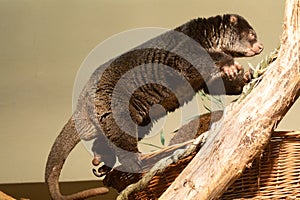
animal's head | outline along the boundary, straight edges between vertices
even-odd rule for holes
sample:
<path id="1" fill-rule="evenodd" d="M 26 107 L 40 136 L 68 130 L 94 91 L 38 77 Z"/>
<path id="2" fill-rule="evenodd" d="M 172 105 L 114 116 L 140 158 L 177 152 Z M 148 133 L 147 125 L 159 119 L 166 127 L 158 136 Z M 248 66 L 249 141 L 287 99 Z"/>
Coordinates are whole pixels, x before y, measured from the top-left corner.
<path id="1" fill-rule="evenodd" d="M 259 54 L 263 49 L 263 45 L 258 41 L 256 33 L 254 30 L 246 20 L 242 17 L 238 15 L 232 14 L 225 14 L 227 15 L 223 15 L 223 25 L 224 33 L 221 47 L 224 52 L 228 54 L 234 56 L 232 57 L 253 56 Z"/>

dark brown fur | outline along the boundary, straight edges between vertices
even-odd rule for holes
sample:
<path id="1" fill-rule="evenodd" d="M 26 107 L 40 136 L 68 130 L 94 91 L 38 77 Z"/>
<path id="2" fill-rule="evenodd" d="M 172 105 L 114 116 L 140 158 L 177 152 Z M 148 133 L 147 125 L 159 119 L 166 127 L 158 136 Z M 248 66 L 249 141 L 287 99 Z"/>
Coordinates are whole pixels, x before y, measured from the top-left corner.
<path id="1" fill-rule="evenodd" d="M 244 75 L 242 67 L 234 61 L 233 57 L 252 56 L 261 52 L 262 46 L 257 40 L 255 32 L 245 19 L 237 15 L 225 15 L 205 19 L 201 18 L 193 20 L 175 29 L 177 31 L 190 37 L 201 45 L 210 56 L 214 63 L 211 67 L 204 67 L 197 69 L 186 59 L 171 51 L 167 51 L 163 48 L 168 44 L 168 48 L 175 49 L 181 44 L 177 41 L 172 41 L 172 33 L 168 32 L 147 42 L 144 49 L 143 45 L 124 54 L 98 68 L 93 74 L 82 92 L 78 102 L 76 110 L 55 142 L 51 150 L 46 167 L 45 179 L 49 186 L 50 192 L 53 199 L 63 199 L 67 198 L 59 193 L 58 180 L 64 161 L 72 149 L 81 139 L 88 140 L 96 138 L 93 148 L 95 155 L 94 164 L 104 161 L 106 165 L 113 165 L 116 155 L 126 169 L 139 169 L 139 152 L 137 146 L 138 138 L 143 138 L 149 131 L 153 123 L 167 112 L 171 112 L 191 100 L 194 94 L 202 88 L 206 93 L 235 95 L 241 93 L 243 87 L 248 80 Z M 172 90 L 159 84 L 147 84 L 139 87 L 130 95 L 129 108 L 130 117 L 136 126 L 131 127 L 126 120 L 121 121 L 122 125 L 132 131 L 132 135 L 126 134 L 116 122 L 112 112 L 112 95 L 119 80 L 128 72 L 138 66 L 144 66 L 134 77 L 138 86 L 139 81 L 152 76 L 155 72 L 155 64 L 163 64 L 170 67 L 182 75 L 188 82 L 194 91 L 188 93 L 184 85 L 173 83 L 174 87 Z M 126 96 L 128 91 L 136 85 L 124 85 L 116 95 L 120 97 Z M 166 73 L 163 81 L 172 83 L 173 75 Z M 161 105 L 164 109 L 150 111 L 151 107 L 157 104 Z M 225 90 L 221 90 L 217 84 L 221 79 Z M 212 64 L 199 58 L 198 63 L 204 62 L 204 66 Z M 189 54 L 193 54 L 195 49 L 187 49 Z M 120 109 L 119 113 L 125 112 L 129 109 L 125 106 L 124 110 Z M 77 199 L 75 194 L 72 198 Z M 182 101 L 177 100 L 179 96 Z M 121 98 L 120 102 L 115 103 L 123 103 Z M 150 67 L 145 66 L 150 63 Z"/>

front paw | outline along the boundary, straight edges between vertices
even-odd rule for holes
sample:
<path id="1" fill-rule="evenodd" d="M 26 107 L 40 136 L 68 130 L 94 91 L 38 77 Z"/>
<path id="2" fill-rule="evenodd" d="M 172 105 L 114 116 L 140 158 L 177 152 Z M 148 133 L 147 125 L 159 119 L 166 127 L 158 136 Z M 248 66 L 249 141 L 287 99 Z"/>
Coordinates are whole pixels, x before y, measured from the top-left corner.
<path id="1" fill-rule="evenodd" d="M 226 94 L 231 95 L 236 95 L 241 94 L 244 86 L 251 81 L 253 77 L 253 73 L 252 70 L 250 70 L 246 72 L 244 72 L 242 65 L 237 62 L 234 62 L 234 64 L 229 66 L 225 66 L 223 67 L 222 76 L 224 83 Z"/>
<path id="2" fill-rule="evenodd" d="M 243 73 L 244 70 L 241 64 L 235 61 L 233 65 L 224 65 L 221 69 L 224 74 L 225 78 L 229 80 L 233 80 L 238 79 L 236 78 L 240 75 L 239 74 Z"/>

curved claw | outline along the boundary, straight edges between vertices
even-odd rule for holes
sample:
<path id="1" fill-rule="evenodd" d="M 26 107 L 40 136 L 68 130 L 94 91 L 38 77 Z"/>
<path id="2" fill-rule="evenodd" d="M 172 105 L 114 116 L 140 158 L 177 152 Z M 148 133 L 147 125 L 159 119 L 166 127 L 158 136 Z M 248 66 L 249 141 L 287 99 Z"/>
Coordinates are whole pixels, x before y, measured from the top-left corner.
<path id="1" fill-rule="evenodd" d="M 110 172 L 112 168 L 109 167 L 105 165 L 102 166 L 97 169 L 99 170 L 94 169 L 94 168 L 92 169 L 93 173 L 95 176 L 100 178 L 104 176 L 109 172 Z"/>
<path id="2" fill-rule="evenodd" d="M 92 170 L 94 175 L 97 177 L 101 178 L 101 177 L 105 175 L 101 174 L 98 174 L 97 170 L 93 168 Z"/>

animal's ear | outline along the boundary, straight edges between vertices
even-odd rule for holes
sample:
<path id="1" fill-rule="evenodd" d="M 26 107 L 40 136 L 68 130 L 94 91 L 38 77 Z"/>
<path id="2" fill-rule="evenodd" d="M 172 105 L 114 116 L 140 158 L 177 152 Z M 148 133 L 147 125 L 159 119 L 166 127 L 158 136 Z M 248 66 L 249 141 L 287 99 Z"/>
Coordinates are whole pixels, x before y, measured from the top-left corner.
<path id="1" fill-rule="evenodd" d="M 230 18 L 230 22 L 233 26 L 234 25 L 237 23 L 238 19 L 235 15 L 231 15 Z"/>

